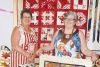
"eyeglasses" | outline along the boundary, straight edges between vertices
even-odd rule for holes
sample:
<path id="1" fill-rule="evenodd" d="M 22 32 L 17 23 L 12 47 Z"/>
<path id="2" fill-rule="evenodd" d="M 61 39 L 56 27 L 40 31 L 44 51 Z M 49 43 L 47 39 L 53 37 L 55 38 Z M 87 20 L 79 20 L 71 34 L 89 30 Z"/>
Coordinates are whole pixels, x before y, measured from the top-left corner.
<path id="1" fill-rule="evenodd" d="M 30 17 L 22 17 L 25 18 L 32 18 Z"/>
<path id="2" fill-rule="evenodd" d="M 66 20 L 71 21 L 75 21 L 75 19 L 69 18 L 65 18 Z"/>

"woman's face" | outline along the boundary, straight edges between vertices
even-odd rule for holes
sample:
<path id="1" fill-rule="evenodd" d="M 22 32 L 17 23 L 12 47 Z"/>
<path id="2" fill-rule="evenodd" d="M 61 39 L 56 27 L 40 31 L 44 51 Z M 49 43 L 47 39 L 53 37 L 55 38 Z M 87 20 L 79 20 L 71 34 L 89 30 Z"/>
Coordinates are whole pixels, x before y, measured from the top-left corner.
<path id="1" fill-rule="evenodd" d="M 25 25 L 30 25 L 31 21 L 31 17 L 29 13 L 23 13 L 22 23 Z"/>
<path id="2" fill-rule="evenodd" d="M 64 19 L 64 23 L 65 27 L 74 27 L 75 23 L 76 23 L 74 17 L 75 16 L 71 14 L 69 15 Z"/>

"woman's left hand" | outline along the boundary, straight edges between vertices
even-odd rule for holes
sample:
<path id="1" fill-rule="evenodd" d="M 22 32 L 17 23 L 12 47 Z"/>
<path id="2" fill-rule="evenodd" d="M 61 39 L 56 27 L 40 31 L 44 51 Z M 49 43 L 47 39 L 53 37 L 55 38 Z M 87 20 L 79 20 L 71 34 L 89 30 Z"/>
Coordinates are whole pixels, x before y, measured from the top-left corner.
<path id="1" fill-rule="evenodd" d="M 91 59 L 94 63 L 95 62 L 99 59 L 99 55 L 94 53 L 93 53 L 91 57 Z"/>

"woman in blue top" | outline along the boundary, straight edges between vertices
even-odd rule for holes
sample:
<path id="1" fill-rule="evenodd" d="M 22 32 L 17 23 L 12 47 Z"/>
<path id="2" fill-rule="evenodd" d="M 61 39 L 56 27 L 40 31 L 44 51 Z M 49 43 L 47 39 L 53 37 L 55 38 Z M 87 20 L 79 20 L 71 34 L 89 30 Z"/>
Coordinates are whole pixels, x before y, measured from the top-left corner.
<path id="1" fill-rule="evenodd" d="M 92 58 L 91 57 L 92 61 L 96 61 L 98 59 L 98 55 L 97 55 L 93 52 L 89 50 L 87 46 L 85 37 L 82 31 L 79 30 L 75 28 L 75 25 L 77 21 L 77 16 L 75 12 L 70 11 L 66 13 L 65 12 L 63 22 L 65 27 L 64 28 L 64 29 L 59 30 L 56 32 L 55 33 L 53 37 L 53 39 L 50 45 L 51 46 L 45 46 L 40 48 L 41 51 L 41 49 L 44 50 L 50 50 L 55 49 L 55 55 L 57 56 L 61 56 L 61 57 L 65 56 L 66 57 L 67 56 L 77 58 L 82 58 L 83 55 L 81 54 L 85 54 L 87 56 L 93 57 Z"/>

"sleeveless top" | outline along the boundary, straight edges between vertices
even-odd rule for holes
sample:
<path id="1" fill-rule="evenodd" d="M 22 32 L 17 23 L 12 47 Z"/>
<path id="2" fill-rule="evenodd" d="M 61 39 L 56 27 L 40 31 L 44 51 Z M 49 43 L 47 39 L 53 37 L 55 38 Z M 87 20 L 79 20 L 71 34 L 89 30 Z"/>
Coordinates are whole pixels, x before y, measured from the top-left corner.
<path id="1" fill-rule="evenodd" d="M 31 53 L 33 51 L 37 44 L 37 37 L 35 33 L 36 32 L 35 29 L 30 29 L 33 31 L 31 33 L 27 33 L 26 30 L 25 32 L 23 26 L 19 26 L 20 35 L 19 46 L 24 50 L 29 53 Z M 27 58 L 17 51 L 13 49 L 12 48 L 11 57 L 11 66 L 9 67 L 18 67 L 22 65 L 27 64 Z"/>
<path id="2" fill-rule="evenodd" d="M 79 30 L 77 30 L 73 33 L 71 38 L 70 39 L 66 44 L 61 41 L 62 35 L 62 30 L 59 30 L 58 34 L 55 39 L 54 42 L 55 52 L 56 57 L 57 56 L 64 57 L 62 56 L 66 57 L 67 56 L 68 57 L 81 58 L 83 57 L 83 54 L 81 52 L 81 42 L 79 36 Z M 72 46 L 73 44 L 73 48 Z"/>

